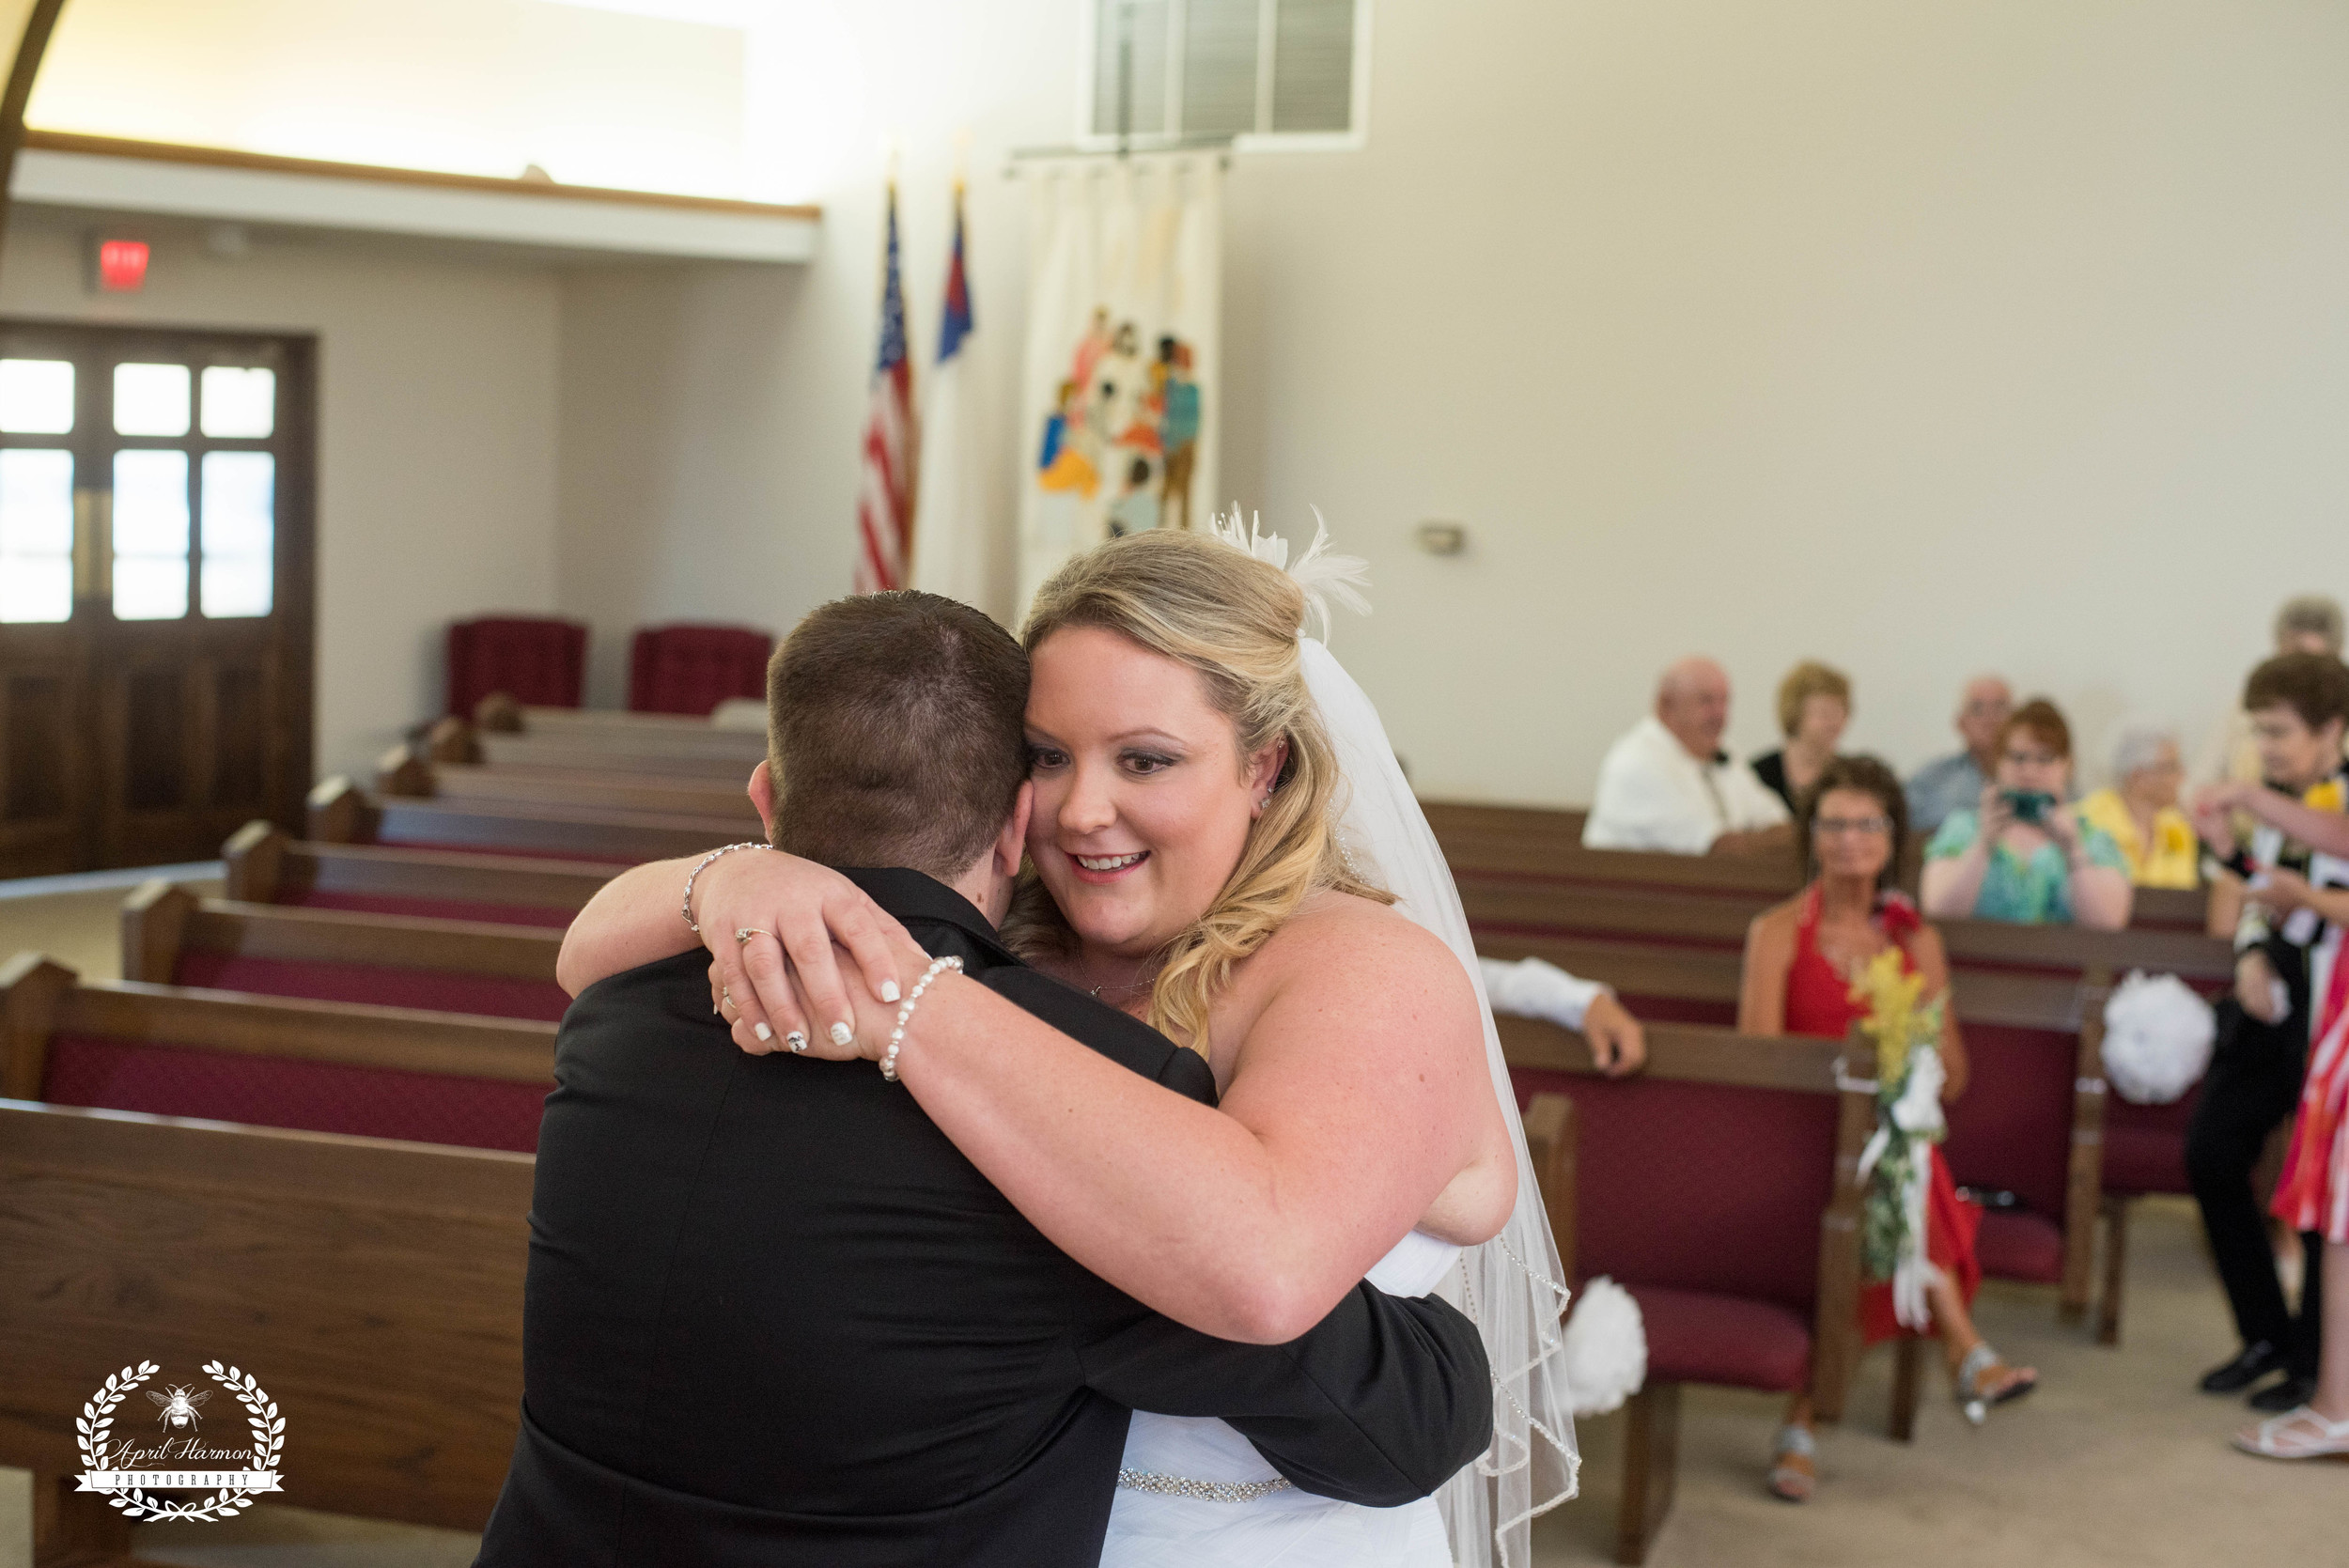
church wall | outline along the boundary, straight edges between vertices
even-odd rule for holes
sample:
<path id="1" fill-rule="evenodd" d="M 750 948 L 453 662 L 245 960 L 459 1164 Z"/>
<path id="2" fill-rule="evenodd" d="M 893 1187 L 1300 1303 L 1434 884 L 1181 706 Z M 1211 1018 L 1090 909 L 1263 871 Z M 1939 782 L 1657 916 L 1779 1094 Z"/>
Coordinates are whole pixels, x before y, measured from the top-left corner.
<path id="1" fill-rule="evenodd" d="M 84 290 L 83 224 L 23 209 L 12 214 L 0 261 L 0 314 L 43 318 L 314 333 L 319 336 L 317 771 L 359 770 L 443 700 L 443 628 L 454 617 L 492 611 L 551 612 L 554 605 L 554 452 L 558 287 L 549 269 L 448 259 L 412 248 L 257 236 L 250 253 L 231 259 L 208 254 L 194 231 L 159 231 L 146 287 L 138 295 L 100 297 Z"/>
<path id="2" fill-rule="evenodd" d="M 2124 718 L 2213 728 L 2287 591 L 2349 592 L 2349 101 L 2338 92 L 2349 12 L 2275 0 L 1931 4 L 1389 0 L 1377 9 L 1367 149 L 1343 154 L 1241 154 L 1228 177 L 1223 489 L 1292 530 L 1315 504 L 1374 568 L 1376 614 L 1337 633 L 1424 790 L 1549 803 L 1585 800 L 1603 746 L 1644 708 L 1656 669 L 1695 649 L 1720 656 L 1737 682 L 1736 748 L 1771 744 L 1770 689 L 1797 658 L 1840 663 L 1859 688 L 1851 742 L 1908 767 L 1943 749 L 1958 683 L 1988 667 L 2068 706 L 2092 776 Z M 1066 140 L 1074 115 L 1076 0 L 1003 0 L 981 25 L 946 0 L 840 7 L 824 45 L 871 85 L 826 189 L 825 252 L 795 281 L 755 282 L 717 270 L 574 279 L 565 292 L 563 599 L 609 627 L 772 604 L 771 626 L 846 587 L 874 298 L 882 135 L 903 147 L 908 288 L 926 369 L 935 328 L 952 133 L 973 132 L 972 218 L 983 362 L 1005 406 L 1017 373 L 1025 242 L 1022 186 L 1002 177 L 1006 148 Z M 683 392 L 682 407 L 638 385 L 621 414 L 583 395 L 640 363 Z M 1465 521 L 1469 551 L 1432 559 L 1410 542 L 1423 519 Z M 1004 437 L 997 478 L 1008 516 L 1017 441 Z"/>

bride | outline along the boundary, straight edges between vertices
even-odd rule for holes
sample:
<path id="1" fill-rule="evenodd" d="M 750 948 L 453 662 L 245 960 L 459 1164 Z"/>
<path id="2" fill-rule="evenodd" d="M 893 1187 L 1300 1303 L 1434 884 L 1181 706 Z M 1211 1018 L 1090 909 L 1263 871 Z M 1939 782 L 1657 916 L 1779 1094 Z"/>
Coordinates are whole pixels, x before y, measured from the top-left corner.
<path id="1" fill-rule="evenodd" d="M 1022 638 L 1033 661 L 1027 712 L 1034 799 L 1026 848 L 1033 866 L 1004 933 L 1037 967 L 1142 1018 L 1204 1055 L 1217 1078 L 1221 1108 L 1197 1106 L 1125 1070 L 930 958 L 844 877 L 781 853 L 725 855 L 700 876 L 692 915 L 713 948 L 712 990 L 744 1048 L 885 1060 L 941 1129 L 1056 1246 L 1165 1316 L 1223 1338 L 1277 1344 L 1300 1335 L 1363 1277 L 1394 1295 L 1443 1292 L 1480 1324 L 1496 1380 L 1494 1447 L 1433 1500 L 1377 1511 L 1285 1489 L 1255 1451 L 1221 1421 L 1135 1415 L 1102 1560 L 1106 1566 L 1526 1563 L 1531 1516 L 1573 1493 L 1575 1459 L 1557 1345 L 1564 1293 L 1456 893 L 1368 699 L 1304 628 L 1327 591 L 1353 603 L 1361 564 L 1315 546 L 1289 572 L 1284 542 L 1235 523 L 1207 536 L 1160 530 L 1116 540 L 1069 563 L 1040 590 Z M 682 868 L 670 862 L 630 871 L 597 896 L 567 934 L 559 969 L 568 989 L 692 945 L 676 901 Z M 899 1004 L 930 973 L 903 1026 Z"/>

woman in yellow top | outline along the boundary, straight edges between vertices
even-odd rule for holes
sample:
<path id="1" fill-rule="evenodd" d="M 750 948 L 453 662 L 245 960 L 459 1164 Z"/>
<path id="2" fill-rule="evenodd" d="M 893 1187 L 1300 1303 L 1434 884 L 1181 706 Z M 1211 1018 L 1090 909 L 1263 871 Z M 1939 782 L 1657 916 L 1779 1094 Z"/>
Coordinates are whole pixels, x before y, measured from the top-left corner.
<path id="1" fill-rule="evenodd" d="M 2199 846 L 2193 828 L 2177 805 L 2184 771 L 2175 737 L 2158 729 L 2134 728 L 2123 732 L 2112 765 L 2115 784 L 2082 800 L 2076 809 L 2081 821 L 2108 832 L 2121 849 L 2133 883 L 2137 886 L 2190 889 L 2199 885 Z"/>

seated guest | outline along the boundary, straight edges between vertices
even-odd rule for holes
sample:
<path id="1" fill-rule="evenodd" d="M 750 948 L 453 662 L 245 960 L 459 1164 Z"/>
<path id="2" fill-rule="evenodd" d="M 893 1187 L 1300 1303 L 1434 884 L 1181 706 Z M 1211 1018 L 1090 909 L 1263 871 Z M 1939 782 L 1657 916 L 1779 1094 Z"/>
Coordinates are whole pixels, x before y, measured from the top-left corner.
<path id="1" fill-rule="evenodd" d="M 1782 680 L 1778 692 L 1778 715 L 1785 745 L 1751 760 L 1755 774 L 1794 812 L 1799 796 L 1811 786 L 1835 754 L 1850 714 L 1850 686 L 1844 675 L 1822 663 L 1807 660 L 1797 665 Z"/>
<path id="2" fill-rule="evenodd" d="M 1921 834 L 1932 834 L 1952 811 L 1975 803 L 1995 766 L 1999 737 L 2013 710 L 2013 696 L 2005 681 L 1995 675 L 1982 675 L 1967 683 L 1953 723 L 1966 745 L 1962 751 L 1924 765 L 1911 778 L 1906 789 L 1911 830 Z"/>
<path id="3" fill-rule="evenodd" d="M 1691 657 L 1670 667 L 1659 681 L 1655 711 L 1615 742 L 1606 754 L 1581 842 L 1589 847 L 1694 854 L 1759 852 L 1789 843 L 1786 808 L 1747 767 L 1738 766 L 1719 748 L 1729 714 L 1730 688 L 1726 673 L 1713 660 Z"/>
<path id="4" fill-rule="evenodd" d="M 2279 657 L 2303 652 L 2339 660 L 2343 649 L 2343 613 L 2338 601 L 2325 595 L 2295 596 L 2279 607 L 2273 624 L 2273 655 Z M 2206 783 L 2262 783 L 2260 750 L 2251 714 L 2239 706 L 2231 708 L 2212 733 L 2193 769 L 2196 778 Z"/>
<path id="5" fill-rule="evenodd" d="M 2114 753 L 2113 784 L 2086 797 L 2075 810 L 2082 824 L 2108 833 L 2121 851 L 2133 885 L 2143 887 L 2191 889 L 2199 884 L 2199 847 L 2194 829 L 2177 805 L 2184 769 L 2174 734 L 2158 728 L 2134 727 L 2123 732 Z"/>
<path id="6" fill-rule="evenodd" d="M 2124 859 L 2110 835 L 2083 822 L 2063 804 L 2071 785 L 2072 748 L 2068 724 L 2053 704 L 2040 697 L 2014 712 L 1999 734 L 1994 776 L 1981 790 L 1975 807 L 1952 812 L 1926 847 L 1921 887 L 1924 912 L 1937 919 L 1976 918 L 2034 924 L 2075 924 L 2098 929 L 2120 929 L 2129 922 L 2133 894 Z"/>
<path id="7" fill-rule="evenodd" d="M 1923 977 L 1925 1000 L 1948 990 L 1948 968 L 1941 939 L 1891 884 L 1906 840 L 1906 802 L 1898 779 L 1885 764 L 1865 755 L 1834 758 L 1806 797 L 1795 822 L 1797 853 L 1812 878 L 1796 897 L 1758 915 L 1748 930 L 1737 1025 L 1742 1033 L 1772 1036 L 1792 1033 L 1841 1040 L 1869 1007 L 1852 996 L 1854 983 L 1876 955 L 1897 947 L 1909 972 Z M 2034 1369 L 2006 1366 L 1975 1328 L 1968 1309 L 1982 1276 L 1974 1247 L 1982 1211 L 1960 1199 L 1937 1146 L 1929 1145 L 1932 1160 L 1926 1207 L 1926 1254 L 1934 1267 L 1925 1293 L 1961 1404 L 1999 1405 L 2029 1391 L 2038 1381 Z M 1805 1391 L 1795 1396 L 1774 1447 L 1768 1488 L 1786 1500 L 1804 1501 L 1816 1484 L 1812 1402 Z M 1859 1304 L 1863 1335 L 1870 1343 L 1900 1334 L 1890 1281 L 1865 1283 Z M 1953 1020 L 1945 1016 L 1941 1051 L 1947 1075 L 1942 1098 L 1954 1100 L 1966 1087 L 1968 1062 Z"/>
<path id="8" fill-rule="evenodd" d="M 1582 980 L 1540 958 L 1529 957 L 1514 962 L 1481 956 L 1480 963 L 1489 1003 L 1493 1012 L 1544 1019 L 1583 1035 L 1592 1051 L 1595 1063 L 1608 1077 L 1622 1077 L 1640 1071 L 1645 1061 L 1644 1029 L 1622 1004 L 1611 986 Z"/>

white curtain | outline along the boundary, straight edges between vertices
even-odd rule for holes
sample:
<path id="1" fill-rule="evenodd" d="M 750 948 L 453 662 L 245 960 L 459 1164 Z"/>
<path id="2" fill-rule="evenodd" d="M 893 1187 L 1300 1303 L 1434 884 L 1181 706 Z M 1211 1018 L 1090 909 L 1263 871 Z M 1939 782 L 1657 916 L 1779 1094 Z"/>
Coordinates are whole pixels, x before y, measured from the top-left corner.
<path id="1" fill-rule="evenodd" d="M 1032 271 L 1020 408 L 1020 554 L 1017 606 L 1021 616 L 1043 580 L 1070 556 L 1115 535 L 1159 526 L 1201 527 L 1217 505 L 1221 258 L 1220 163 L 1211 154 L 1066 162 L 1032 166 Z"/>

